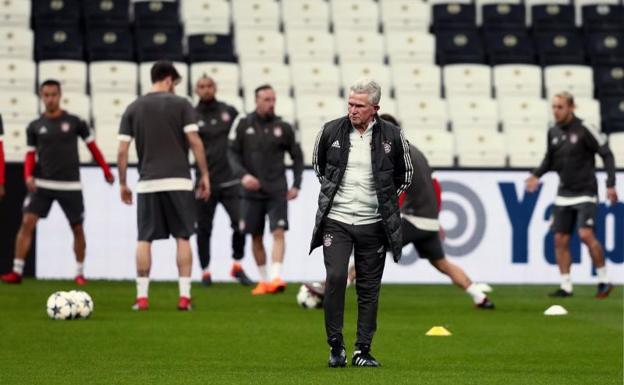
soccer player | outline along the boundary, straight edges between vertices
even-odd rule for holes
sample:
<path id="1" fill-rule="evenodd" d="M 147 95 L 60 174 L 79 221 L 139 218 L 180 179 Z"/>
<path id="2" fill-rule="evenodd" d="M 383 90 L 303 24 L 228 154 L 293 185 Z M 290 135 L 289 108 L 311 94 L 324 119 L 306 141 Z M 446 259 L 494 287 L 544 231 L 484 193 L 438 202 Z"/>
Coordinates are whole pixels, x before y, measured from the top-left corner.
<path id="1" fill-rule="evenodd" d="M 86 122 L 60 108 L 61 86 L 57 80 L 46 80 L 40 85 L 39 94 L 46 111 L 37 119 L 31 122 L 26 129 L 27 149 L 24 166 L 24 176 L 27 189 L 29 193 L 24 203 L 22 222 L 16 238 L 15 255 L 12 272 L 0 276 L 0 280 L 9 283 L 20 283 L 27 255 L 31 245 L 34 230 L 39 219 L 47 216 L 54 201 L 57 201 L 68 219 L 74 238 L 74 249 L 77 263 L 75 282 L 79 285 L 83 285 L 87 282 L 84 276 L 84 265 L 86 244 L 83 227 L 84 213 L 83 199 L 79 168 L 80 164 L 77 146 L 78 137 L 84 140 L 94 159 L 103 170 L 105 179 L 110 184 L 114 183 L 114 178 L 100 151 Z"/>
<path id="2" fill-rule="evenodd" d="M 119 147 L 118 160 L 121 201 L 129 205 L 133 204 L 133 196 L 126 179 L 129 145 L 134 138 L 138 157 L 139 181 L 137 185 L 137 209 L 138 241 L 136 253 L 137 277 L 136 281 L 137 295 L 133 310 L 147 310 L 149 306 L 148 299 L 149 277 L 151 266 L 151 244 L 153 240 L 166 239 L 171 235 L 176 239 L 179 277 L 179 298 L 177 308 L 181 310 L 191 310 L 191 283 L 192 255 L 189 240 L 194 230 L 195 206 L 188 154 L 189 147 L 193 151 L 200 173 L 197 194 L 201 199 L 208 200 L 210 193 L 209 177 L 203 144 L 199 136 L 195 110 L 185 98 L 174 95 L 174 88 L 182 78 L 170 61 L 157 61 L 151 68 L 152 89 L 150 93 L 140 97 L 128 106 L 122 118 L 119 131 Z"/>
<path id="3" fill-rule="evenodd" d="M 377 116 L 382 88 L 372 79 L 360 79 L 350 87 L 348 103 L 348 115 L 326 123 L 317 136 L 313 156 L 313 166 L 321 184 L 314 230 L 311 243 L 311 250 L 322 245 L 326 272 L 326 284 L 324 302 L 326 335 L 330 348 L 329 367 L 344 367 L 346 363 L 346 353 L 343 340 L 344 307 L 349 258 L 353 250 L 357 275 L 356 288 L 358 299 L 358 315 L 356 347 L 351 360 L 353 366 L 377 367 L 380 363 L 370 354 L 372 339 L 376 330 L 378 301 L 387 248 L 391 250 L 397 262 L 401 256 L 401 224 L 397 197 L 410 185 L 413 170 L 407 142 L 399 128 Z"/>
<path id="4" fill-rule="evenodd" d="M 231 222 L 232 234 L 232 256 L 234 261 L 230 272 L 231 276 L 235 278 L 242 284 L 246 286 L 254 284 L 243 271 L 240 261 L 244 257 L 245 235 L 239 228 L 240 213 L 240 179 L 234 176 L 227 156 L 229 130 L 238 114 L 236 109 L 216 99 L 217 86 L 214 80 L 206 75 L 197 80 L 195 91 L 200 100 L 195 109 L 198 115 L 199 134 L 203 141 L 206 153 L 209 171 L 211 191 L 210 199 L 206 202 L 198 198 L 197 203 L 198 220 L 196 228 L 197 232 L 197 243 L 202 271 L 202 283 L 209 286 L 212 282 L 209 267 L 211 257 L 210 250 L 210 242 L 214 216 L 217 204 L 221 203 L 227 212 Z M 197 180 L 201 179 L 198 172 Z"/>
<path id="5" fill-rule="evenodd" d="M 297 198 L 301 184 L 303 168 L 303 157 L 301 149 L 296 139 L 294 129 L 275 114 L 276 93 L 270 85 L 262 85 L 255 90 L 255 98 L 256 108 L 254 112 L 241 119 L 237 125 L 235 139 L 231 144 L 229 154 L 234 174 L 240 178 L 243 187 L 242 218 L 242 226 L 245 232 L 252 235 L 252 251 L 259 269 L 260 281 L 252 291 L 253 296 L 282 292 L 286 289 L 286 282 L 281 279 L 281 271 L 285 250 L 285 232 L 288 228 L 287 201 Z M 270 229 L 273 237 L 272 263 L 269 277 L 266 266 L 266 254 L 263 242 L 263 237 L 266 215 L 269 219 Z M 284 156 L 287 151 L 293 161 L 294 181 L 292 187 L 288 189 L 285 173 Z"/>
<path id="6" fill-rule="evenodd" d="M 3 145 L 3 124 L 2 117 L 0 114 L 0 199 L 1 201 L 5 194 L 5 186 L 4 188 L 5 180 L 5 161 Z"/>
<path id="7" fill-rule="evenodd" d="M 555 254 L 561 277 L 560 288 L 549 295 L 553 297 L 568 297 L 573 295 L 573 285 L 570 277 L 571 261 L 569 245 L 572 232 L 576 229 L 582 242 L 587 246 L 598 276 L 597 298 L 606 298 L 613 288 L 607 276 L 604 254 L 601 244 L 596 238 L 593 230 L 594 226 L 598 200 L 597 195 L 598 190 L 595 172 L 595 154 L 601 155 L 607 174 L 607 199 L 614 205 L 618 199 L 615 187 L 615 161 L 605 136 L 585 124 L 574 115 L 575 105 L 573 95 L 567 92 L 560 92 L 552 98 L 552 109 L 555 121 L 555 125 L 549 129 L 546 154 L 541 164 L 526 180 L 526 189 L 530 192 L 537 191 L 539 184 L 539 178 L 548 171 L 557 171 L 560 181 L 554 205 L 552 229 L 555 233 Z"/>

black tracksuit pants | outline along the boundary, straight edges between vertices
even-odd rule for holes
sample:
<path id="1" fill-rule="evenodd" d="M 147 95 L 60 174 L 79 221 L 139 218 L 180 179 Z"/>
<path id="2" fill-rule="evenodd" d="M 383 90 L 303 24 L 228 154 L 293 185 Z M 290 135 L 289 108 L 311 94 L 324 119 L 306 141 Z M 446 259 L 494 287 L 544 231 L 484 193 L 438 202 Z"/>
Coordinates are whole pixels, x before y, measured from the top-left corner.
<path id="1" fill-rule="evenodd" d="M 326 269 L 326 284 L 324 301 L 325 323 L 328 341 L 331 345 L 338 341 L 343 342 L 342 332 L 344 316 L 345 292 L 348 274 L 348 265 L 351 252 L 354 251 L 356 274 L 356 289 L 358 300 L 358 314 L 356 346 L 370 345 L 377 326 L 376 319 L 381 282 L 386 256 L 386 248 L 387 240 L 381 221 L 373 224 L 363 225 L 351 225 L 326 218 L 323 230 L 323 245 L 324 261 Z"/>

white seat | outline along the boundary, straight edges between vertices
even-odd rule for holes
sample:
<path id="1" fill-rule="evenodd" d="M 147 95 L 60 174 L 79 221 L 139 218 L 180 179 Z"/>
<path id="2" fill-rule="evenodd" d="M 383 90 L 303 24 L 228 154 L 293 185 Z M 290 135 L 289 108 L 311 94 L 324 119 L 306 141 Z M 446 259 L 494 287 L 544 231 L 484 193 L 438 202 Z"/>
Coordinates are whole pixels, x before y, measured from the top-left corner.
<path id="1" fill-rule="evenodd" d="M 295 103 L 293 98 L 287 95 L 283 95 L 276 98 L 275 113 L 276 115 L 281 117 L 282 120 L 292 125 L 294 124 L 295 120 Z"/>
<path id="2" fill-rule="evenodd" d="M 84 62 L 72 60 L 47 60 L 45 61 L 40 61 L 38 69 L 39 81 L 41 83 L 46 80 L 51 79 L 58 80 L 61 84 L 63 92 L 86 93 L 87 77 L 87 64 Z"/>
<path id="3" fill-rule="evenodd" d="M 492 88 L 491 83 L 491 69 L 489 65 L 473 64 L 451 64 L 443 68 L 443 73 L 445 96 L 447 98 L 466 96 L 475 97 L 490 97 Z"/>
<path id="4" fill-rule="evenodd" d="M 190 72 L 191 86 L 193 89 L 200 78 L 204 76 L 209 76 L 217 83 L 217 92 L 220 94 L 231 94 L 238 95 L 240 87 L 240 73 L 238 65 L 234 63 L 220 62 L 200 62 L 190 64 Z"/>
<path id="5" fill-rule="evenodd" d="M 398 117 L 398 109 L 396 100 L 392 98 L 389 97 L 385 98 L 383 96 L 380 102 L 380 108 L 378 112 L 380 115 L 383 114 L 388 114 L 394 117 Z"/>
<path id="6" fill-rule="evenodd" d="M 307 166 L 311 166 L 314 149 L 315 144 L 318 133 L 321 127 L 321 124 L 315 124 L 306 126 L 302 126 L 300 123 L 299 128 L 299 135 L 301 139 L 300 143 L 304 156 L 304 164 Z"/>
<path id="7" fill-rule="evenodd" d="M 453 1 L 445 0 L 428 0 L 428 4 L 431 6 L 438 4 L 446 4 L 450 2 L 454 3 L 465 4 L 471 4 L 472 2 L 472 0 L 451 0 Z"/>
<path id="8" fill-rule="evenodd" d="M 440 97 L 442 80 L 440 67 L 433 64 L 416 64 L 400 63 L 391 66 L 391 71 L 396 97 L 399 98 L 406 96 L 414 95 L 422 97 L 427 96 L 436 97 Z"/>
<path id="9" fill-rule="evenodd" d="M 26 123 L 8 121 L 4 120 L 4 134 L 2 143 L 6 161 L 17 162 L 23 162 L 26 151 L 27 144 L 26 131 Z"/>
<path id="10" fill-rule="evenodd" d="M 330 3 L 331 13 L 335 27 L 342 29 L 353 30 L 368 31 L 377 29 L 379 17 L 377 3 L 371 0 L 332 0 Z"/>
<path id="11" fill-rule="evenodd" d="M 485 129 L 486 130 L 463 130 L 455 133 L 456 146 L 458 159 L 458 165 L 462 167 L 506 167 L 506 152 L 504 136 L 500 133 Z"/>
<path id="12" fill-rule="evenodd" d="M 236 32 L 235 39 L 235 48 L 241 63 L 249 61 L 264 62 L 283 63 L 285 52 L 285 43 L 283 34 L 277 31 L 249 30 L 244 30 Z"/>
<path id="13" fill-rule="evenodd" d="M 580 27 L 582 24 L 582 7 L 586 5 L 613 5 L 617 6 L 622 4 L 620 0 L 575 0 L 574 3 L 575 7 L 576 25 Z"/>
<path id="14" fill-rule="evenodd" d="M 413 127 L 417 129 L 423 129 L 445 131 L 448 126 L 448 113 L 445 100 L 433 97 L 417 97 L 404 97 L 397 100 L 397 109 L 398 115 L 404 127 Z"/>
<path id="15" fill-rule="evenodd" d="M 478 26 L 482 26 L 483 16 L 483 6 L 489 4 L 521 4 L 523 0 L 475 0 L 476 16 L 476 21 Z"/>
<path id="16" fill-rule="evenodd" d="M 546 100 L 539 98 L 532 98 L 512 97 L 498 99 L 499 109 L 499 115 L 501 118 L 502 125 L 505 132 L 531 130 L 539 130 L 546 132 L 552 115 L 550 111 L 549 104 Z"/>
<path id="17" fill-rule="evenodd" d="M 293 30 L 288 32 L 286 39 L 287 50 L 290 63 L 300 63 L 317 62 L 333 64 L 336 53 L 335 44 L 333 35 L 326 31 Z"/>
<path id="18" fill-rule="evenodd" d="M 89 67 L 90 91 L 97 93 L 101 92 L 126 93 L 137 93 L 138 85 L 138 67 L 137 63 L 118 61 L 102 61 L 98 62 L 92 62 Z"/>
<path id="19" fill-rule="evenodd" d="M 624 169 L 624 132 L 617 132 L 609 134 L 609 144 L 615 158 L 616 166 L 620 168 Z"/>
<path id="20" fill-rule="evenodd" d="M 574 65 L 555 65 L 544 68 L 544 79 L 547 98 L 549 99 L 557 93 L 563 91 L 568 91 L 576 98 L 592 98 L 594 91 L 593 70 L 590 66 Z"/>
<path id="21" fill-rule="evenodd" d="M 260 85 L 269 84 L 274 88 L 278 96 L 286 96 L 290 93 L 291 81 L 291 75 L 289 67 L 285 64 L 269 63 L 241 63 L 241 78 L 246 100 L 249 92 L 253 95 L 253 90 Z"/>
<path id="22" fill-rule="evenodd" d="M 383 64 L 384 58 L 384 44 L 382 35 L 373 30 L 367 31 L 337 31 L 335 34 L 337 50 L 341 63 L 352 62 L 362 63 L 367 62 Z"/>
<path id="23" fill-rule="evenodd" d="M 101 93 L 97 94 L 92 94 L 93 114 L 93 119 L 96 132 L 102 126 L 115 126 L 118 128 L 123 114 L 128 106 L 138 97 L 134 94 L 120 94 Z"/>
<path id="24" fill-rule="evenodd" d="M 18 0 L 10 1 L 6 1 L 0 2 L 0 20 L 2 21 L 2 25 L 9 27 L 14 27 L 28 29 L 30 25 L 31 11 L 31 1 L 22 1 Z"/>
<path id="25" fill-rule="evenodd" d="M 359 78 L 370 78 L 375 80 L 381 87 L 381 94 L 382 100 L 390 97 L 392 85 L 391 77 L 389 68 L 383 64 L 371 63 L 354 63 L 343 63 L 340 68 L 342 84 L 346 96 L 348 96 L 350 86 L 356 82 Z"/>
<path id="26" fill-rule="evenodd" d="M 413 31 L 422 32 L 427 32 L 431 21 L 431 6 L 427 3 L 421 0 L 380 0 L 380 6 L 381 18 L 385 32 L 404 31 L 409 32 Z"/>
<path id="27" fill-rule="evenodd" d="M 446 131 L 423 129 L 419 127 L 413 127 L 403 124 L 403 129 L 407 140 L 418 148 L 426 157 L 429 163 L 433 167 L 450 167 L 454 166 L 455 150 L 454 138 L 452 134 Z"/>
<path id="28" fill-rule="evenodd" d="M 600 131 L 601 123 L 601 112 L 600 105 L 599 101 L 592 98 L 575 98 L 575 110 L 574 112 L 577 117 L 583 120 L 584 123 L 594 127 L 598 131 Z"/>
<path id="29" fill-rule="evenodd" d="M 468 97 L 463 97 L 459 98 L 451 98 L 447 99 L 451 124 L 454 131 L 469 130 L 489 130 L 493 132 L 497 131 L 498 127 L 498 114 L 496 101 L 490 98 Z"/>
<path id="30" fill-rule="evenodd" d="M 182 3 L 180 8 L 181 18 L 184 23 L 185 35 L 212 33 L 219 34 L 230 34 L 230 25 L 231 15 L 230 4 L 225 0 L 187 0 Z"/>
<path id="31" fill-rule="evenodd" d="M 536 65 L 511 64 L 498 65 L 493 67 L 493 73 L 495 94 L 497 98 L 514 97 L 524 97 L 541 98 L 542 92 L 542 72 L 540 67 Z"/>
<path id="32" fill-rule="evenodd" d="M 19 90 L 31 92 L 34 92 L 36 88 L 36 64 L 32 60 L 7 58 L 5 59 L 0 59 L 0 90 L 9 91 Z"/>
<path id="33" fill-rule="evenodd" d="M 526 129 L 528 130 L 517 130 L 504 133 L 506 148 L 509 158 L 509 167 L 528 167 L 533 168 L 538 166 L 545 153 L 547 145 L 547 133 L 543 130 Z"/>
<path id="34" fill-rule="evenodd" d="M 261 30 L 270 31 L 278 31 L 279 27 L 280 13 L 278 3 L 273 0 L 231 0 L 232 6 L 232 18 L 237 32 L 244 30 L 252 30 L 257 31 Z"/>
<path id="35" fill-rule="evenodd" d="M 25 128 L 27 124 L 38 116 L 38 98 L 33 92 L 17 92 L 0 92 L 0 103 L 3 122 L 8 123 L 13 123 L 21 125 Z"/>
<path id="36" fill-rule="evenodd" d="M 296 63 L 290 66 L 294 90 L 297 97 L 308 94 L 314 94 L 334 96 L 338 96 L 341 87 L 340 74 L 338 67 L 333 64 L 317 63 Z"/>
<path id="37" fill-rule="evenodd" d="M 290 0 L 286 1 L 281 1 L 282 13 L 282 17 L 287 35 L 297 30 L 314 31 L 327 31 L 329 24 L 329 6 L 327 2 L 323 0 Z"/>
<path id="38" fill-rule="evenodd" d="M 90 97 L 86 94 L 63 92 L 61 97 L 60 104 L 61 108 L 72 114 L 77 116 L 86 121 L 89 122 L 91 118 L 91 104 Z M 40 102 L 40 110 L 44 112 L 45 108 L 43 102 Z"/>
<path id="39" fill-rule="evenodd" d="M 149 93 L 152 87 L 151 76 L 151 68 L 155 62 L 143 62 L 139 64 L 139 70 L 140 92 L 143 95 Z M 173 62 L 174 66 L 182 78 L 180 82 L 175 89 L 177 95 L 184 96 L 189 96 L 189 78 L 188 74 L 189 72 L 188 65 L 183 62 Z"/>
<path id="40" fill-rule="evenodd" d="M 5 27 L 3 23 L 3 27 L 0 27 L 0 57 L 5 58 L 10 58 L 31 60 L 33 59 L 34 45 L 34 34 L 30 29 L 17 27 Z"/>
<path id="41" fill-rule="evenodd" d="M 385 37 L 386 48 L 389 59 L 392 65 L 399 63 L 414 63 L 435 64 L 435 36 L 429 33 L 425 32 L 393 31 L 395 32 L 386 32 Z"/>
<path id="42" fill-rule="evenodd" d="M 119 144 L 118 138 L 119 124 L 103 124 L 98 126 L 95 130 L 95 138 L 102 153 L 107 162 L 112 163 L 116 163 Z M 129 149 L 128 160 L 130 164 L 136 164 L 138 161 L 135 144 L 131 144 Z"/>
<path id="43" fill-rule="evenodd" d="M 306 96 L 298 97 L 295 102 L 296 115 L 300 126 L 314 126 L 321 127 L 322 124 L 328 121 L 347 115 L 347 107 L 343 99 L 337 96 L 308 95 Z"/>
<path id="44" fill-rule="evenodd" d="M 532 25 L 532 7 L 538 5 L 566 5 L 571 3 L 571 0 L 525 0 L 526 13 L 527 23 L 528 26 Z"/>

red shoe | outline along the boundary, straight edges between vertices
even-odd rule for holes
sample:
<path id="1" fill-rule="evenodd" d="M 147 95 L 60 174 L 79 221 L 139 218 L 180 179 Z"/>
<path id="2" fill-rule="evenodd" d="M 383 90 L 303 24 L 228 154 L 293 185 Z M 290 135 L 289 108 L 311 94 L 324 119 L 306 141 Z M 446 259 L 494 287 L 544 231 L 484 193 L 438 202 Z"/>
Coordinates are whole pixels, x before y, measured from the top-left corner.
<path id="1" fill-rule="evenodd" d="M 13 284 L 20 284 L 22 281 L 22 275 L 13 271 L 10 271 L 12 272 L 0 276 L 0 280 L 6 283 Z"/>
<path id="2" fill-rule="evenodd" d="M 148 302 L 148 298 L 146 297 L 138 297 L 140 298 L 136 298 L 136 303 L 132 306 L 132 310 L 139 311 L 143 311 L 148 310 L 149 305 Z"/>
<path id="3" fill-rule="evenodd" d="M 251 294 L 255 296 L 260 295 L 270 294 L 270 284 L 266 282 L 260 281 L 256 286 L 253 290 L 252 288 Z"/>
<path id="4" fill-rule="evenodd" d="M 191 299 L 187 297 L 179 297 L 178 306 L 177 304 L 177 309 L 181 311 L 188 311 L 192 310 L 191 301 Z"/>
<path id="5" fill-rule="evenodd" d="M 77 275 L 74 280 L 74 281 L 77 285 L 82 286 L 87 284 L 87 281 L 83 274 L 79 275 Z"/>

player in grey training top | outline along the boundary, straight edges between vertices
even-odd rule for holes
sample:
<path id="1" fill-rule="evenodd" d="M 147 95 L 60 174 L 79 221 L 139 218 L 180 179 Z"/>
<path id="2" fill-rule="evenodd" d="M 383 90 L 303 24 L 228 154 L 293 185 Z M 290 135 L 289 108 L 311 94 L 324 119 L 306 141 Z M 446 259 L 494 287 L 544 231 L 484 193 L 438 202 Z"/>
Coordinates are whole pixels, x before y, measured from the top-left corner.
<path id="1" fill-rule="evenodd" d="M 203 144 L 198 134 L 195 111 L 187 100 L 173 94 L 174 88 L 180 81 L 180 76 L 171 62 L 159 61 L 151 68 L 152 92 L 139 98 L 129 105 L 122 118 L 119 133 L 120 143 L 118 161 L 122 202 L 132 205 L 132 192 L 127 185 L 126 175 L 129 144 L 134 138 L 139 159 L 138 168 L 140 178 L 137 187 L 138 196 L 137 203 L 138 235 L 137 258 L 137 297 L 134 310 L 144 310 L 148 308 L 148 290 L 151 261 L 151 241 L 159 239 L 166 239 L 171 235 L 176 238 L 180 296 L 178 304 L 178 310 L 190 310 L 190 294 L 192 257 L 189 239 L 194 232 L 195 206 L 188 154 L 189 146 L 193 152 L 200 172 L 198 187 L 198 197 L 208 200 L 210 190 L 208 172 Z"/>
<path id="2" fill-rule="evenodd" d="M 588 248 L 597 273 L 599 282 L 596 298 L 605 298 L 613 288 L 607 277 L 605 262 L 602 246 L 595 236 L 593 231 L 597 206 L 597 183 L 595 173 L 595 157 L 598 153 L 603 160 L 607 174 L 607 199 L 614 205 L 618 200 L 615 188 L 615 160 L 605 137 L 586 125 L 573 114 L 575 106 L 573 96 L 565 91 L 554 96 L 552 102 L 553 113 L 556 123 L 548 132 L 547 152 L 541 164 L 526 181 L 526 188 L 530 193 L 537 190 L 540 177 L 548 171 L 557 171 L 560 180 L 554 210 L 553 230 L 555 234 L 555 250 L 562 281 L 559 289 L 550 295 L 556 297 L 567 297 L 572 295 L 572 283 L 570 277 L 571 259 L 569 249 L 569 243 L 572 231 L 577 227 L 580 239 Z"/>

